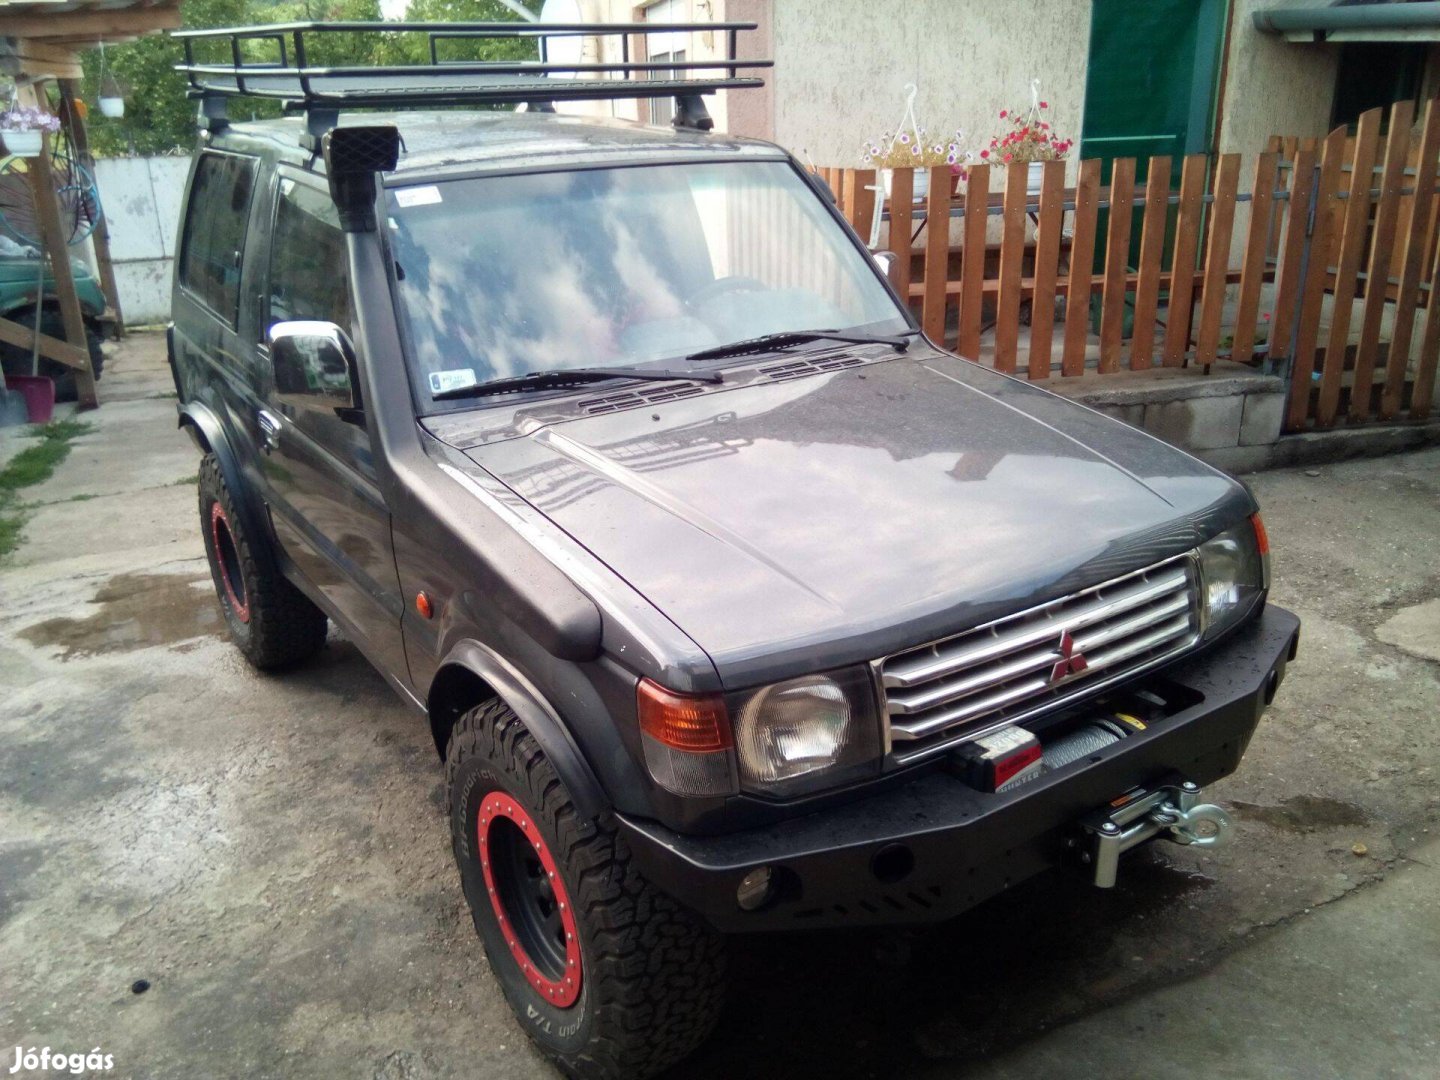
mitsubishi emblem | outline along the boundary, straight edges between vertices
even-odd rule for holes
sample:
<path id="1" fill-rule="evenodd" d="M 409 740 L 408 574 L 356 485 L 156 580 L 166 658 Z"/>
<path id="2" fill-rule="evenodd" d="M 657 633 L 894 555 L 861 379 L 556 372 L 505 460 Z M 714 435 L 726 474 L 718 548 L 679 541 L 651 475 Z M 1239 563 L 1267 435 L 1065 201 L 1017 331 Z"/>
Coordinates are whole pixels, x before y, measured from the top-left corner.
<path id="1" fill-rule="evenodd" d="M 1072 636 L 1068 630 L 1062 632 L 1058 645 L 1059 660 L 1053 665 L 1049 679 L 1050 683 L 1056 683 L 1069 676 L 1085 671 L 1089 665 L 1085 657 L 1076 647 Z"/>

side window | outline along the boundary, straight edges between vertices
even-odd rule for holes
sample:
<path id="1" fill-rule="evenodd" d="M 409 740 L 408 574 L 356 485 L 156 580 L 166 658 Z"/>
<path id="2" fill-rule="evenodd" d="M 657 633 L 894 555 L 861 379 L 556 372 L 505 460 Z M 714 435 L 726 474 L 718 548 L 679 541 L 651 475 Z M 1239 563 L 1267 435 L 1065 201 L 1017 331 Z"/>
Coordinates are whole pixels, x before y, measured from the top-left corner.
<path id="1" fill-rule="evenodd" d="M 197 166 L 190 194 L 181 255 L 179 276 L 182 287 L 194 295 L 233 328 L 237 320 L 242 256 L 252 194 L 255 186 L 256 162 L 253 158 L 211 152 L 203 154 Z"/>
<path id="2" fill-rule="evenodd" d="M 272 237 L 269 273 L 267 329 L 279 321 L 318 320 L 332 322 L 353 338 L 346 244 L 336 211 L 328 193 L 282 178 Z"/>

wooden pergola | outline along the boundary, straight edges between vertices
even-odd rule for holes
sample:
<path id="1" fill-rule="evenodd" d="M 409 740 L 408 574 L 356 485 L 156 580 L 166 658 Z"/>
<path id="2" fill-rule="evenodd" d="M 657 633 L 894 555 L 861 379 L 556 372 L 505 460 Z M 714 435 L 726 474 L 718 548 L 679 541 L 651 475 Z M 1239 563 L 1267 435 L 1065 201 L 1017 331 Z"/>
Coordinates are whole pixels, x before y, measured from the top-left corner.
<path id="1" fill-rule="evenodd" d="M 76 106 L 83 74 L 79 53 L 85 50 L 126 41 L 180 26 L 180 0 L 0 0 L 0 71 L 15 78 L 21 105 L 46 105 L 45 83 L 56 81 L 60 96 L 59 117 L 82 164 L 93 170 L 83 114 Z M 39 355 L 76 369 L 77 399 L 82 408 L 98 405 L 81 309 L 71 270 L 50 161 L 49 135 L 30 175 L 46 252 L 64 325 L 64 340 L 0 317 L 0 341 L 30 349 L 38 348 Z M 103 290 L 119 331 L 124 328 L 103 215 L 92 235 Z"/>

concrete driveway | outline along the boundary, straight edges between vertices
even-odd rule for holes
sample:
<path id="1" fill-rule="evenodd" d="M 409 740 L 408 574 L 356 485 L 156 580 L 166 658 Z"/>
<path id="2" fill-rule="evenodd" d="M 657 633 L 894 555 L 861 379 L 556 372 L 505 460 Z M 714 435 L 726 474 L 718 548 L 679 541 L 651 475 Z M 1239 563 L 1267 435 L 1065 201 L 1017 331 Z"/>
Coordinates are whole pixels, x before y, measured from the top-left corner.
<path id="1" fill-rule="evenodd" d="M 284 678 L 255 674 L 223 639 L 196 523 L 196 452 L 177 430 L 160 335 L 135 335 L 114 353 L 101 388 L 105 402 L 54 477 L 23 495 L 34 504 L 22 545 L 0 568 L 0 1066 L 8 1074 L 17 1046 L 113 1054 L 115 1075 L 153 1077 L 550 1077 L 511 1020 L 472 932 L 449 851 L 441 773 L 428 734 L 349 644 L 335 637 L 317 660 Z M 1160 845 L 1127 861 L 1117 890 L 1102 893 L 1061 874 L 1040 877 L 953 923 L 915 933 L 765 937 L 736 942 L 732 999 L 716 1038 L 677 1076 L 1140 1076 L 1181 1070 L 1200 1076 L 1437 1076 L 1440 963 L 1436 823 L 1440 816 L 1440 671 L 1434 599 L 1440 595 L 1440 451 L 1253 477 L 1274 547 L 1275 598 L 1305 620 L 1301 653 L 1238 774 L 1213 790 L 1239 823 L 1236 843 L 1211 855 Z"/>

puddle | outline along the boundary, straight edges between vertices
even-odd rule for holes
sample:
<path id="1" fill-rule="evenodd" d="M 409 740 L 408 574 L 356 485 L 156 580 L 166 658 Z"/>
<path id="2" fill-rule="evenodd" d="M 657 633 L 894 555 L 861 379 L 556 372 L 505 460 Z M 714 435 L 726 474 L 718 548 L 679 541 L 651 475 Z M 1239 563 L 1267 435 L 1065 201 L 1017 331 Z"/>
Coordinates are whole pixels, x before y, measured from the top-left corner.
<path id="1" fill-rule="evenodd" d="M 138 573 L 118 575 L 108 580 L 90 601 L 96 610 L 82 618 L 54 618 L 23 629 L 19 635 L 34 646 L 63 648 L 61 660 L 168 645 L 204 636 L 221 636 L 226 630 L 207 576 L 201 577 Z"/>
<path id="2" fill-rule="evenodd" d="M 1243 816 L 1290 832 L 1301 832 L 1316 828 L 1333 828 L 1362 825 L 1369 821 L 1365 812 L 1355 805 L 1326 797 L 1299 795 L 1285 800 L 1278 805 L 1263 805 L 1234 801 L 1233 806 Z"/>

